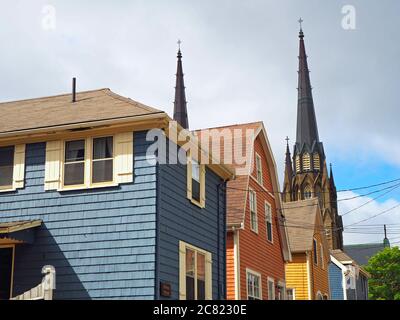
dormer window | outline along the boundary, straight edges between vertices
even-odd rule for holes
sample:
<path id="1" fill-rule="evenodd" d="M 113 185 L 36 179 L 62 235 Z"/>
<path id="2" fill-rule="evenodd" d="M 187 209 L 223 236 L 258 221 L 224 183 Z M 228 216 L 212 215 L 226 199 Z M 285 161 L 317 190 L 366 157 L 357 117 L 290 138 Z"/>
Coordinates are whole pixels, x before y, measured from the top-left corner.
<path id="1" fill-rule="evenodd" d="M 85 181 L 85 140 L 78 140 L 76 141 L 69 141 L 65 143 L 65 151 L 64 174 L 64 186 L 79 185 L 83 185 Z"/>
<path id="2" fill-rule="evenodd" d="M 0 150 L 0 190 L 3 189 L 11 189 L 13 184 L 14 159 L 14 146 L 9 146 L 11 147 L 1 147 Z"/>
<path id="3" fill-rule="evenodd" d="M 257 154 L 256 155 L 256 172 L 257 182 L 261 185 L 263 185 L 263 180 L 262 165 L 262 161 L 261 157 Z"/>

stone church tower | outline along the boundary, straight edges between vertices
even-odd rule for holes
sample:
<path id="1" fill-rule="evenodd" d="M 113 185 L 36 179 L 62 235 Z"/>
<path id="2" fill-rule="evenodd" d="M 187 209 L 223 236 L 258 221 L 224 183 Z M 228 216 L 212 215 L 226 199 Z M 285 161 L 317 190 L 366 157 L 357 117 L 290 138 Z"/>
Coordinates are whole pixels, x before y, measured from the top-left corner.
<path id="1" fill-rule="evenodd" d="M 285 167 L 284 185 L 282 197 L 284 202 L 297 201 L 313 197 L 317 197 L 322 211 L 325 229 L 327 233 L 327 238 L 331 249 L 343 249 L 343 239 L 342 234 L 343 230 L 342 219 L 338 214 L 337 199 L 336 189 L 331 165 L 329 175 L 327 167 L 323 144 L 319 139 L 317 123 L 315 113 L 306 52 L 304 42 L 304 35 L 301 28 L 299 35 L 300 41 L 299 57 L 298 88 L 297 127 L 296 141 L 293 152 L 293 158 L 291 157 L 289 143 L 287 145 Z"/>

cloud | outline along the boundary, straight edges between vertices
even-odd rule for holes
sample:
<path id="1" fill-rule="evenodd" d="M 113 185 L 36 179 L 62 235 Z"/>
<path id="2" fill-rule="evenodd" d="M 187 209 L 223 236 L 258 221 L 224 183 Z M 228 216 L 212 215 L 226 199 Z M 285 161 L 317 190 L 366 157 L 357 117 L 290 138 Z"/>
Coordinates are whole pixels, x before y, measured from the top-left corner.
<path id="1" fill-rule="evenodd" d="M 400 241 L 400 230 L 396 235 L 396 230 L 400 229 L 394 229 L 389 225 L 394 224 L 399 225 L 400 217 L 400 201 L 392 198 L 386 200 L 382 202 L 373 201 L 371 197 L 362 197 L 347 201 L 341 201 L 338 203 L 339 207 L 339 213 L 343 214 L 370 201 L 370 203 L 357 210 L 354 211 L 343 217 L 343 223 L 345 227 L 344 239 L 345 244 L 374 243 L 383 242 L 384 236 L 383 224 L 387 224 L 389 229 L 394 232 L 388 236 L 389 240 L 392 238 L 396 241 Z M 351 198 L 359 195 L 353 192 L 343 192 L 339 194 L 339 199 Z M 399 207 L 384 214 L 380 215 L 375 218 L 370 218 L 386 210 L 388 210 L 398 205 Z M 351 226 L 353 224 L 368 218 L 370 219 L 362 223 Z M 363 234 L 355 233 L 353 232 L 376 233 L 380 234 Z M 371 225 L 367 227 L 362 226 Z"/>

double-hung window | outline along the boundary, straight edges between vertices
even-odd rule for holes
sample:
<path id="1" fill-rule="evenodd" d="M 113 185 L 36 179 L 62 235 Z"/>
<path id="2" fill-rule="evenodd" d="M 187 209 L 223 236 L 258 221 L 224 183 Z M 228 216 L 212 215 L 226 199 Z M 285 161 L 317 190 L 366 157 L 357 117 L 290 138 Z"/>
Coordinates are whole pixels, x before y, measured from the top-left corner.
<path id="1" fill-rule="evenodd" d="M 13 183 L 14 161 L 14 146 L 9 146 L 11 147 L 1 147 L 0 150 L 0 190 L 3 189 L 12 189 Z"/>
<path id="2" fill-rule="evenodd" d="M 92 183 L 99 183 L 113 181 L 113 164 L 114 160 L 113 155 L 113 137 L 102 137 L 93 139 L 93 146 L 92 169 Z"/>
<path id="3" fill-rule="evenodd" d="M 249 196 L 250 216 L 250 226 L 251 230 L 257 233 L 258 231 L 258 227 L 257 210 L 256 195 L 255 191 L 251 190 L 249 192 Z"/>
<path id="4" fill-rule="evenodd" d="M 246 273 L 247 275 L 247 299 L 250 300 L 261 300 L 262 298 L 261 285 L 261 275 L 258 273 L 249 270 L 248 269 Z"/>
<path id="5" fill-rule="evenodd" d="M 180 300 L 208 300 L 212 299 L 212 258 L 210 253 L 180 241 Z"/>
<path id="6" fill-rule="evenodd" d="M 70 141 L 65 141 L 64 166 L 64 186 L 68 187 L 71 186 L 96 185 L 96 184 L 113 182 L 114 178 L 114 156 L 113 152 L 114 148 L 113 143 L 114 141 L 112 136 L 106 137 L 94 138 Z M 88 176 L 87 172 L 91 173 Z"/>
<path id="7" fill-rule="evenodd" d="M 268 278 L 268 300 L 275 300 L 275 282 L 272 278 Z"/>
<path id="8" fill-rule="evenodd" d="M 74 141 L 67 141 L 65 144 L 65 149 L 64 172 L 64 185 L 67 186 L 77 185 L 81 185 L 85 184 L 85 162 L 86 144 L 85 140 L 76 140 Z"/>
<path id="9" fill-rule="evenodd" d="M 194 160 L 192 160 L 192 199 L 198 202 L 200 202 L 201 198 L 200 191 L 201 193 L 200 187 L 201 183 L 200 178 L 200 166 L 198 162 Z"/>
<path id="10" fill-rule="evenodd" d="M 205 188 L 206 182 L 206 169 L 205 165 L 200 163 L 191 157 L 190 152 L 187 158 L 187 197 L 193 204 L 198 206 L 201 208 L 205 208 L 205 204 L 206 192 Z"/>
<path id="11" fill-rule="evenodd" d="M 263 180 L 262 165 L 262 161 L 261 157 L 257 154 L 256 155 L 256 174 L 257 180 L 260 185 L 263 185 Z"/>
<path id="12" fill-rule="evenodd" d="M 265 204 L 265 212 L 266 226 L 267 240 L 271 242 L 273 242 L 273 226 L 272 211 L 271 206 L 267 201 Z"/>

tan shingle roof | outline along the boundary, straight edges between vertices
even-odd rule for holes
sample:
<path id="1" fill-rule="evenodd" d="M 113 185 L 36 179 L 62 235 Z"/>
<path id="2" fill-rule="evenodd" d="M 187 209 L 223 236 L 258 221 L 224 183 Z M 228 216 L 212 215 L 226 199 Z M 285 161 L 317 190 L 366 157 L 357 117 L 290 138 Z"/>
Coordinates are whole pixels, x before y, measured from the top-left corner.
<path id="1" fill-rule="evenodd" d="M 248 184 L 249 176 L 247 175 L 237 175 L 235 179 L 228 181 L 227 186 L 229 188 L 229 192 L 227 192 L 227 225 L 239 225 L 243 222 L 244 218 Z M 255 122 L 253 123 L 237 124 L 228 126 L 204 129 L 195 132 L 200 135 L 199 136 L 200 141 L 202 136 L 201 133 L 204 130 L 217 130 L 221 132 L 224 130 L 232 130 L 239 129 L 242 134 L 242 141 L 241 145 L 242 149 L 242 153 L 244 156 L 246 148 L 249 143 L 254 143 L 254 141 L 247 141 L 246 136 L 246 130 L 249 129 L 256 131 L 262 126 L 262 122 Z M 219 153 L 221 161 L 225 160 L 224 153 L 225 153 L 224 144 L 225 140 L 221 139 L 220 148 L 214 144 L 212 146 L 212 152 L 214 155 Z M 235 169 L 244 167 L 244 164 L 230 164 L 229 162 L 228 166 Z M 231 146 L 230 154 L 233 153 L 234 148 L 232 139 L 227 141 L 227 146 Z M 238 143 L 240 142 L 236 141 L 234 142 Z"/>
<path id="2" fill-rule="evenodd" d="M 353 263 L 354 261 L 351 257 L 346 254 L 346 253 L 339 249 L 335 249 L 337 250 L 331 250 L 331 255 L 340 262 L 343 263 Z"/>
<path id="3" fill-rule="evenodd" d="M 318 198 L 314 198 L 312 199 L 299 201 L 286 203 L 283 204 L 284 213 L 286 218 L 286 224 L 288 232 L 290 248 L 292 252 L 304 252 L 312 249 L 313 237 L 316 229 L 315 226 L 317 219 L 317 213 L 319 213 Z"/>
<path id="4" fill-rule="evenodd" d="M 161 111 L 147 106 L 127 98 L 118 95 L 107 89 L 101 89 L 97 90 L 77 93 L 77 103 L 71 103 L 72 95 L 68 94 L 34 99 L 24 100 L 12 102 L 0 103 L 0 133 L 9 133 L 35 129 L 91 122 L 105 120 L 109 120 L 159 113 L 164 113 Z"/>

